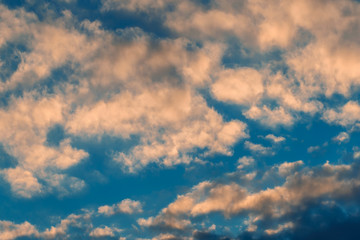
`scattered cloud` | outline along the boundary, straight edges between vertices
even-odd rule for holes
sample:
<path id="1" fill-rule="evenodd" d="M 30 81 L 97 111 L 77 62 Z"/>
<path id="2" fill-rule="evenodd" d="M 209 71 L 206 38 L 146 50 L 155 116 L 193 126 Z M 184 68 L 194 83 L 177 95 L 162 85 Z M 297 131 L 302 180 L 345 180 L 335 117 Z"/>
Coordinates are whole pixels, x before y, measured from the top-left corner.
<path id="1" fill-rule="evenodd" d="M 360 111 L 358 99 L 360 82 L 360 34 L 360 5 L 358 1 L 264 0 L 242 1 L 106 0 L 85 2 L 68 0 L 50 1 L 30 1 L 4 1 L 0 6 L 0 170 L 3 205 L 0 210 L 8 220 L 0 220 L 0 238 L 79 239 L 83 238 L 142 239 L 348 239 L 356 232 L 359 221 L 358 193 L 360 186 L 358 175 L 360 152 L 357 146 Z M 190 176 L 182 174 L 183 166 L 195 173 Z M 275 153 L 286 140 L 286 152 Z M 108 191 L 103 200 L 94 196 L 104 191 Z M 228 167 L 236 164 L 237 170 L 228 174 Z M 313 159 L 300 160 L 307 151 Z M 108 181 L 93 181 L 95 175 Z M 161 199 L 149 204 L 155 194 Z M 129 186 L 117 188 L 122 180 Z M 122 194 L 131 192 L 133 200 Z M 37 213 L 29 217 L 28 208 Z M 253 142 L 256 136 L 261 136 L 258 143 Z M 323 143 L 309 147 L 310 142 Z M 83 203 L 84 209 L 76 211 Z M 319 141 L 308 141 L 312 137 Z M 87 206 L 98 206 L 91 210 Z"/>

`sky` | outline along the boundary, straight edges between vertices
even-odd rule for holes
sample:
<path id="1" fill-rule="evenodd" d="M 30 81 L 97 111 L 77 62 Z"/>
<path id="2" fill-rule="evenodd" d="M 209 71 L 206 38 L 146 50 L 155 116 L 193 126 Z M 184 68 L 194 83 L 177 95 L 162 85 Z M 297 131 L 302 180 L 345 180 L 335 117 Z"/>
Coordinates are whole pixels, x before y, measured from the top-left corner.
<path id="1" fill-rule="evenodd" d="M 0 239 L 22 239 L 199 240 L 242 240 L 359 239 L 360 209 L 360 2 L 348 0 L 118 0 L 0 0 Z"/>

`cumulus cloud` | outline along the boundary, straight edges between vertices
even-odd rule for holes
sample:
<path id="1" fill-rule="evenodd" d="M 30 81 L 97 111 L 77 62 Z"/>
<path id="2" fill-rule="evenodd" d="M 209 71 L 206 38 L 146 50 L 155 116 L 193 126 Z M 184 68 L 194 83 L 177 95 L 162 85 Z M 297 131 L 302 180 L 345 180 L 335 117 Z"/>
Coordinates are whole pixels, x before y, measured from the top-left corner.
<path id="1" fill-rule="evenodd" d="M 340 1 L 282 0 L 227 1 L 101 0 L 99 12 L 87 9 L 81 10 L 81 16 L 75 16 L 78 5 L 62 1 L 47 4 L 44 10 L 32 12 L 34 1 L 26 1 L 23 8 L 9 8 L 0 3 L 0 73 L 0 141 L 6 154 L 17 160 L 0 170 L 1 176 L 8 182 L 13 193 L 24 198 L 51 193 L 61 196 L 79 191 L 86 185 L 81 173 L 74 177 L 71 170 L 90 156 L 85 150 L 75 147 L 75 140 L 90 141 L 108 136 L 130 142 L 137 139 L 130 147 L 126 144 L 106 150 L 106 155 L 122 168 L 124 173 L 137 172 L 153 164 L 164 167 L 196 162 L 199 156 L 211 159 L 218 154 L 229 156 L 240 156 L 234 147 L 253 132 L 264 137 L 272 147 L 245 141 L 244 146 L 253 156 L 242 157 L 236 162 L 238 171 L 222 181 L 212 180 L 201 182 L 152 217 L 139 216 L 138 225 L 160 230 L 177 229 L 172 232 L 159 234 L 153 239 L 176 239 L 179 232 L 193 232 L 189 238 L 222 238 L 207 232 L 196 231 L 198 218 L 218 211 L 228 218 L 239 215 L 248 217 L 247 231 L 262 232 L 270 237 L 297 229 L 296 214 L 323 200 L 354 199 L 360 183 L 357 174 L 358 165 L 334 165 L 329 162 L 317 167 L 307 167 L 303 161 L 276 159 L 276 164 L 268 170 L 245 172 L 255 165 L 255 155 L 274 155 L 273 148 L 287 139 L 271 134 L 256 133 L 266 126 L 271 129 L 292 126 L 298 121 L 308 124 L 320 117 L 324 122 L 344 127 L 349 132 L 342 132 L 332 139 L 343 144 L 351 143 L 349 134 L 360 121 L 360 106 L 356 99 L 360 82 L 359 3 L 348 0 Z M 47 238 L 70 238 L 73 227 L 89 237 L 117 237 L 120 230 L 112 225 L 93 226 L 90 215 L 71 215 L 42 232 L 26 221 L 20 224 L 4 221 L 0 221 L 0 238 L 11 239 L 22 237 Z M 142 202 L 126 199 L 116 204 L 100 206 L 95 215 L 101 218 L 119 213 L 129 214 L 142 213 Z M 48 144 L 48 133 L 55 125 L 64 128 L 64 135 L 57 144 Z M 117 23 L 113 26 L 107 25 L 107 14 L 116 14 L 119 10 L 121 17 L 131 18 L 130 25 Z M 263 171 L 282 182 L 261 182 L 270 178 L 257 178 Z M 152 24 L 143 24 L 143 19 L 159 21 L 161 32 L 155 31 Z M 314 154 L 322 146 L 310 146 L 307 151 Z M 70 5 L 75 8 L 73 12 L 57 10 Z M 346 103 L 342 106 L 336 106 L 338 94 Z M 353 147 L 353 159 L 360 158 L 358 148 Z M 12 63 L 13 55 L 19 57 L 18 62 Z M 208 231 L 222 228 L 214 225 Z M 235 174 L 243 174 L 235 180 Z M 93 16 L 90 21 L 85 16 Z"/>
<path id="2" fill-rule="evenodd" d="M 265 233 L 269 235 L 277 234 L 285 229 L 292 228 L 293 228 L 294 224 L 291 222 L 287 222 L 289 223 L 281 224 L 275 229 L 269 229 L 265 230 Z"/>
<path id="3" fill-rule="evenodd" d="M 146 218 L 148 219 L 141 218 L 137 220 L 137 223 L 141 226 L 145 227 L 160 228 L 183 230 L 185 230 L 191 226 L 191 221 L 188 220 L 178 219 L 175 217 L 155 217 L 157 218 L 152 217 Z"/>
<path id="4" fill-rule="evenodd" d="M 163 224 L 168 221 L 172 223 L 179 221 L 187 221 L 191 218 L 216 212 L 221 212 L 228 218 L 240 214 L 253 216 L 253 221 L 248 223 L 256 224 L 267 219 L 276 219 L 280 220 L 288 215 L 293 215 L 300 209 L 306 208 L 309 202 L 318 202 L 324 199 L 331 199 L 354 198 L 354 192 L 360 185 L 360 181 L 353 173 L 356 165 L 332 165 L 327 163 L 322 166 L 310 170 L 306 169 L 302 171 L 295 171 L 288 175 L 295 167 L 303 165 L 302 161 L 290 163 L 285 163 L 279 166 L 279 173 L 284 176 L 287 176 L 284 184 L 255 192 L 250 192 L 245 188 L 234 182 L 226 184 L 213 182 L 203 182 L 196 186 L 186 194 L 178 196 L 176 200 L 167 207 L 162 210 L 155 218 L 152 217 L 146 220 L 142 219 L 140 223 L 145 226 L 151 226 Z M 296 227 L 294 223 L 287 223 L 285 222 L 273 228 L 268 228 L 267 234 L 275 234 L 288 228 Z M 167 224 L 166 227 L 183 229 L 184 226 L 180 226 Z M 186 226 L 191 226 L 189 222 Z"/>
<path id="5" fill-rule="evenodd" d="M 114 231 L 120 232 L 121 230 L 116 228 L 114 229 L 111 228 L 107 226 L 106 226 L 102 228 L 100 227 L 96 228 L 90 232 L 89 236 L 94 237 L 114 237 Z"/>
<path id="6" fill-rule="evenodd" d="M 15 157 L 19 163 L 18 169 L 28 171 L 39 184 L 12 184 L 12 189 L 20 195 L 30 197 L 42 191 L 43 193 L 71 189 L 61 186 L 73 180 L 74 191 L 85 185 L 81 180 L 67 176 L 61 172 L 77 164 L 89 155 L 84 151 L 73 147 L 70 142 L 73 136 L 80 136 L 84 138 L 98 138 L 105 134 L 125 138 L 135 135 L 140 136 L 140 144 L 132 149 L 114 154 L 114 160 L 122 164 L 124 171 L 134 172 L 152 162 L 167 166 L 182 163 L 188 163 L 193 160 L 189 155 L 201 148 L 206 154 L 221 153 L 227 155 L 231 154 L 231 146 L 241 139 L 247 136 L 245 124 L 237 120 L 227 122 L 213 109 L 208 107 L 204 99 L 195 89 L 211 82 L 213 72 L 218 69 L 223 49 L 222 44 L 212 43 L 205 43 L 201 47 L 184 38 L 172 39 L 154 39 L 139 28 L 122 29 L 116 34 L 102 29 L 100 22 L 86 20 L 80 22 L 68 11 L 64 11 L 62 16 L 51 20 L 51 24 L 38 24 L 40 20 L 22 10 L 9 10 L 2 6 L 2 10 L 9 19 L 3 23 L 8 30 L 13 22 L 24 22 L 24 27 L 13 27 L 29 38 L 28 51 L 21 53 L 22 58 L 16 70 L 3 82 L 1 91 L 11 94 L 17 87 L 24 92 L 24 97 L 9 99 L 8 106 L 0 111 L 2 129 L 0 141 L 4 144 L 6 152 Z M 59 146 L 47 146 L 46 141 L 46 134 L 53 125 L 65 126 L 65 133 L 71 137 L 62 140 Z M 46 80 L 54 78 L 51 74 L 56 70 L 68 67 L 74 72 L 65 73 L 68 80 L 47 86 Z M 33 87 L 46 82 L 44 92 Z M 12 180 L 10 170 L 3 170 L 7 180 Z M 2 41 L 11 42 L 15 33 L 9 35 Z M 34 19 L 27 23 L 21 17 Z M 53 94 L 44 94 L 49 87 Z M 143 3 L 137 2 L 134 7 Z M 27 186 L 29 194 L 25 193 Z"/>
<path id="7" fill-rule="evenodd" d="M 12 190 L 18 194 L 23 197 L 27 197 L 28 198 L 35 194 L 37 194 L 41 193 L 42 189 L 41 185 L 31 172 L 21 168 L 18 167 L 14 169 L 9 169 L 3 170 L 3 174 L 5 175 L 5 179 L 10 183 Z"/>
<path id="8" fill-rule="evenodd" d="M 287 176 L 293 173 L 301 167 L 305 163 L 301 160 L 294 162 L 285 162 L 281 164 L 278 166 L 278 170 L 279 174 L 283 176 Z"/>
<path id="9" fill-rule="evenodd" d="M 346 132 L 340 132 L 337 136 L 333 138 L 333 140 L 338 142 L 341 143 L 349 141 L 350 137 L 348 133 Z"/>
<path id="10" fill-rule="evenodd" d="M 230 147 L 238 141 L 248 136 L 246 132 L 246 125 L 242 122 L 235 120 L 228 122 L 224 122 L 221 116 L 212 109 L 205 106 L 202 98 L 196 98 L 188 102 L 189 106 L 185 106 L 185 112 L 178 118 L 172 115 L 173 108 L 169 111 L 168 119 L 166 119 L 167 115 L 153 118 L 156 121 L 168 121 L 169 126 L 161 136 L 157 131 L 149 138 L 142 139 L 144 143 L 133 148 L 129 154 L 119 153 L 114 159 L 120 162 L 128 171 L 133 172 L 143 167 L 152 162 L 163 164 L 166 166 L 170 166 L 181 163 L 188 163 L 193 160 L 187 154 L 193 152 L 193 149 L 206 149 L 205 154 L 219 153 L 229 155 L 231 155 Z M 154 114 L 158 115 L 159 109 Z M 166 108 L 164 113 L 166 114 Z"/>
<path id="11" fill-rule="evenodd" d="M 3 239 L 9 239 L 7 240 L 15 239 L 21 237 L 36 237 L 40 236 L 38 231 L 33 225 L 28 222 L 27 221 L 20 224 L 16 224 L 12 222 L 8 221 L 0 221 L 0 238 Z"/>
<path id="12" fill-rule="evenodd" d="M 260 144 L 255 144 L 248 141 L 245 141 L 244 146 L 248 149 L 255 154 L 264 155 L 273 155 L 274 153 L 271 147 L 265 147 Z"/>
<path id="13" fill-rule="evenodd" d="M 269 134 L 265 136 L 265 139 L 268 139 L 274 142 L 274 143 L 278 143 L 282 142 L 286 140 L 284 137 L 280 136 L 278 137 L 272 134 Z"/>
<path id="14" fill-rule="evenodd" d="M 66 183 L 52 173 L 71 167 L 76 164 L 89 155 L 85 151 L 76 149 L 72 147 L 68 139 L 63 140 L 58 147 L 50 147 L 46 145 L 46 135 L 49 128 L 55 124 L 61 123 L 64 118 L 63 110 L 66 106 L 62 100 L 58 97 L 41 97 L 34 94 L 28 94 L 22 98 L 15 99 L 9 104 L 8 109 L 0 109 L 1 120 L 0 129 L 1 135 L 0 140 L 4 145 L 6 151 L 18 159 L 18 167 L 2 170 L 6 180 L 11 184 L 12 190 L 21 196 L 30 197 L 39 193 L 43 190 L 48 191 L 51 186 L 57 188 Z M 44 189 L 38 180 L 43 180 L 47 183 Z M 49 171 L 41 171 L 47 169 Z"/>
<path id="15" fill-rule="evenodd" d="M 359 30 L 357 26 L 360 20 L 356 17 L 359 11 L 359 5 L 352 1 L 344 1 L 340 2 L 332 1 L 325 2 L 303 1 L 291 1 L 285 2 L 277 0 L 270 1 L 252 1 L 239 3 L 235 1 L 211 1 L 205 9 L 199 4 L 188 1 L 184 1 L 175 6 L 175 11 L 169 12 L 166 16 L 166 25 L 176 31 L 191 38 L 203 39 L 210 38 L 221 40 L 230 36 L 237 37 L 241 42 L 250 46 L 256 46 L 265 51 L 275 47 L 289 49 L 288 62 L 289 66 L 305 78 L 303 87 L 317 91 L 324 92 L 328 95 L 334 92 L 348 93 L 350 86 L 358 83 L 359 72 L 357 67 L 359 44 L 355 41 Z M 313 39 L 307 38 L 310 43 L 303 48 L 296 48 L 295 52 L 291 50 L 292 45 L 297 42 L 306 41 L 306 34 L 312 35 Z M 348 47 L 350 45 L 352 50 Z"/>
<path id="16" fill-rule="evenodd" d="M 293 116 L 281 106 L 277 108 L 271 109 L 266 106 L 264 106 L 260 108 L 256 106 L 252 106 L 252 107 L 243 113 L 247 118 L 256 120 L 265 125 L 272 126 L 282 125 L 289 126 L 293 124 L 295 120 Z"/>
<path id="17" fill-rule="evenodd" d="M 71 231 L 72 228 L 79 229 L 84 233 L 88 233 L 92 229 L 91 222 L 91 213 L 87 212 L 88 213 L 78 214 L 71 214 L 64 219 L 61 220 L 60 223 L 55 226 L 52 226 L 39 234 L 46 239 L 52 239 L 63 238 L 67 236 L 71 236 L 73 234 Z"/>
<path id="18" fill-rule="evenodd" d="M 312 146 L 308 147 L 307 151 L 308 153 L 312 153 L 320 150 L 321 147 L 319 146 Z"/>
<path id="19" fill-rule="evenodd" d="M 237 162 L 238 166 L 236 167 L 239 169 L 241 169 L 247 166 L 249 166 L 253 164 L 254 164 L 255 161 L 253 157 L 244 156 L 244 157 L 239 158 Z"/>
<path id="20" fill-rule="evenodd" d="M 0 5 L 1 20 L 0 29 L 2 29 L 3 34 L 0 38 L 0 46 L 3 46 L 8 41 L 12 41 L 21 37 L 24 33 L 28 33 L 31 31 L 29 26 L 33 23 L 38 21 L 37 17 L 34 13 L 30 13 L 21 8 L 13 10 L 9 9 L 3 5 Z"/>
<path id="21" fill-rule="evenodd" d="M 142 210 L 142 205 L 139 201 L 135 201 L 130 199 L 125 199 L 120 202 L 111 206 L 107 205 L 101 206 L 98 208 L 98 213 L 103 214 L 108 216 L 113 215 L 117 213 L 123 213 L 127 214 L 140 213 L 144 210 Z"/>
<path id="22" fill-rule="evenodd" d="M 262 76 L 259 72 L 254 69 L 248 68 L 242 68 L 238 69 L 228 69 L 221 72 L 219 74 L 217 81 L 212 85 L 211 90 L 217 100 L 226 101 L 244 105 L 252 104 L 259 100 L 263 96 L 261 96 L 264 91 Z"/>
<path id="23" fill-rule="evenodd" d="M 154 240 L 174 240 L 179 239 L 179 238 L 172 234 L 167 233 L 163 234 L 165 233 L 161 234 L 151 239 Z"/>
<path id="24" fill-rule="evenodd" d="M 43 231 L 39 231 L 36 226 L 33 225 L 26 221 L 20 224 L 17 224 L 10 221 L 0 221 L 0 235 L 1 239 L 17 239 L 23 237 L 41 239 L 61 239 L 84 238 L 88 238 L 89 236 L 95 238 L 114 237 L 118 237 L 119 233 L 124 231 L 116 227 L 110 227 L 106 226 L 94 227 L 92 223 L 92 218 L 94 217 L 91 212 L 86 212 L 82 214 L 71 214 L 65 218 L 61 220 L 59 224 L 46 229 Z"/>
<path id="25" fill-rule="evenodd" d="M 350 101 L 345 104 L 345 105 L 341 107 L 337 110 L 331 109 L 325 111 L 323 116 L 324 120 L 330 123 L 338 124 L 344 126 L 350 126 L 355 124 L 358 120 L 360 116 L 360 107 L 358 103 L 354 101 Z"/>
<path id="26" fill-rule="evenodd" d="M 118 10 L 122 10 L 120 9 L 131 11 L 148 11 L 152 10 L 161 9 L 165 7 L 167 5 L 173 1 L 155 0 L 147 0 L 143 1 L 139 0 L 127 0 L 123 1 L 115 0 L 103 0 L 102 3 L 103 4 L 102 9 L 103 11 Z"/>

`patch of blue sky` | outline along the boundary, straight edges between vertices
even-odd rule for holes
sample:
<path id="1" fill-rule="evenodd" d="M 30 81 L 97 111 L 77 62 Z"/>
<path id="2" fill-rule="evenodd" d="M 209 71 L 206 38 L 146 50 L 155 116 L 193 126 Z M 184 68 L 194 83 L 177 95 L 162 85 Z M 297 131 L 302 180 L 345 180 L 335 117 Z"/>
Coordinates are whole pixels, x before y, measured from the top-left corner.
<path id="1" fill-rule="evenodd" d="M 20 42 L 11 42 L 13 43 L 8 43 L 1 47 L 0 50 L 0 59 L 1 63 L 0 70 L 1 68 L 0 74 L 0 78 L 2 82 L 4 82 L 16 71 L 18 67 L 21 62 L 21 54 L 26 52 L 29 50 L 25 44 Z"/>
<path id="2" fill-rule="evenodd" d="M 274 72 L 280 71 L 284 73 L 287 69 L 283 62 L 284 61 L 283 56 L 285 51 L 279 48 L 274 48 L 268 51 L 260 51 L 260 49 L 249 48 L 249 47 L 244 45 L 238 38 L 233 37 L 229 36 L 226 40 L 226 49 L 222 58 L 222 63 L 225 68 L 233 68 L 233 69 L 245 67 L 249 67 L 254 68 L 258 70 L 269 65 L 269 61 L 273 63 L 279 62 L 279 64 L 271 64 Z"/>
<path id="3" fill-rule="evenodd" d="M 79 21 L 86 20 L 95 21 L 99 21 L 105 30 L 114 31 L 119 29 L 130 28 L 134 27 L 141 28 L 145 32 L 150 33 L 158 37 L 170 37 L 174 35 L 163 23 L 163 16 L 160 14 L 152 14 L 144 12 L 131 11 L 131 12 L 121 9 L 114 9 L 106 11 L 100 11 L 102 5 L 101 1 L 91 1 L 79 0 L 73 5 L 71 9 L 73 13 L 78 19 Z"/>

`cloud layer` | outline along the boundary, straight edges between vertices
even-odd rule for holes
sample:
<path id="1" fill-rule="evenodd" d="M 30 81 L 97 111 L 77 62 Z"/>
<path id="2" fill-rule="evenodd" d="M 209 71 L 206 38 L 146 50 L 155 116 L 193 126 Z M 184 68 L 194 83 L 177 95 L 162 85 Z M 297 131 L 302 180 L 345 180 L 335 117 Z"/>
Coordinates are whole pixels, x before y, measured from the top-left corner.
<path id="1" fill-rule="evenodd" d="M 360 107 L 359 102 L 360 72 L 358 65 L 360 60 L 360 5 L 358 1 L 312 0 L 251 0 L 247 1 L 225 0 L 196 1 L 130 0 L 95 0 L 90 2 L 68 0 L 64 1 L 5 1 L 0 4 L 0 197 L 4 199 L 0 224 L 0 239 L 71 239 L 77 238 L 120 239 L 327 239 L 332 229 L 351 231 L 344 239 L 353 239 L 355 226 L 359 221 L 359 148 Z"/>

